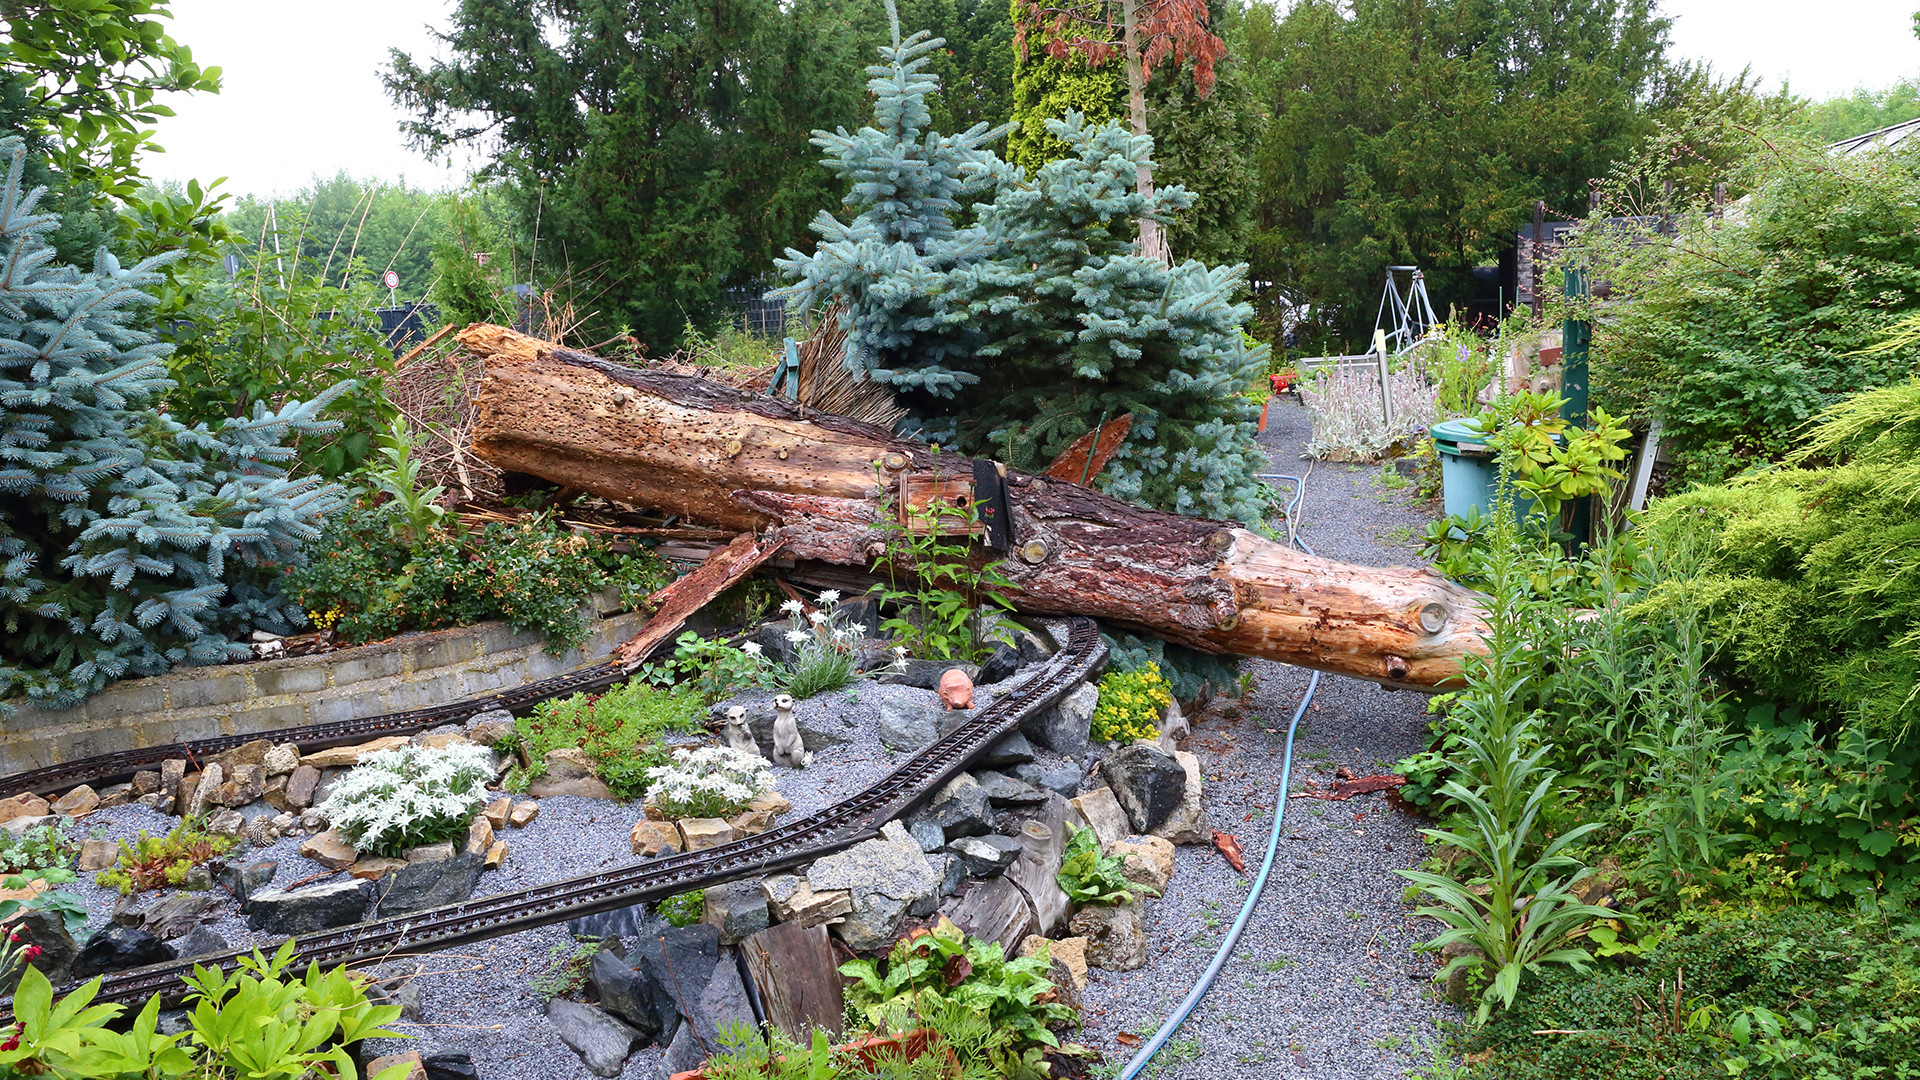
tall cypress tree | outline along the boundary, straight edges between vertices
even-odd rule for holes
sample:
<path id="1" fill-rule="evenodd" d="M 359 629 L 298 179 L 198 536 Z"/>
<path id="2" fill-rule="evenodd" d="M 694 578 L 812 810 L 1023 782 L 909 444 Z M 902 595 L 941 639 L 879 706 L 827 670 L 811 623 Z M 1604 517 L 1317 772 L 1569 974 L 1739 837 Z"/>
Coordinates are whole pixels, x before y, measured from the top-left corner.
<path id="1" fill-rule="evenodd" d="M 229 639 L 253 627 L 285 632 L 301 620 L 299 611 L 276 596 L 280 568 L 299 557 L 299 543 L 318 535 L 317 519 L 344 501 L 340 487 L 285 473 L 294 450 L 281 444 L 289 435 L 331 431 L 317 413 L 352 384 L 343 384 L 317 398 L 227 421 L 216 431 L 177 424 L 152 406 L 166 389 L 166 346 L 137 327 L 164 256 L 125 270 L 103 249 L 90 272 L 59 264 L 47 239 L 60 228 L 57 215 L 37 212 L 42 191 L 24 188 L 28 155 L 20 137 L 0 140 L 7 175 L 0 193 L 0 497 L 0 712 L 12 697 L 67 708 L 121 675 L 162 673 L 176 663 L 218 663 L 246 650 Z"/>

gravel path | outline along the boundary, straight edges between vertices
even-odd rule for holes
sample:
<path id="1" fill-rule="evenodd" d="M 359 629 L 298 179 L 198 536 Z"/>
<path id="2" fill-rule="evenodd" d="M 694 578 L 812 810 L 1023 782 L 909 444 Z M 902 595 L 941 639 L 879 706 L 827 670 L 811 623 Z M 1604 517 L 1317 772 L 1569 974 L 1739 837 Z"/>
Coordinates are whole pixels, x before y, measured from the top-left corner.
<path id="1" fill-rule="evenodd" d="M 1231 959 L 1187 1024 L 1156 1060 L 1156 1075 L 1172 1080 L 1252 1076 L 1332 1078 L 1400 1076 L 1432 1059 L 1440 1021 L 1460 1014 L 1436 998 L 1430 979 L 1437 965 L 1411 947 L 1432 935 L 1413 926 L 1402 898 L 1405 881 L 1390 872 L 1420 860 L 1419 822 L 1374 795 L 1339 802 L 1293 799 L 1272 877 Z M 1123 1064 L 1133 1052 L 1118 1036 L 1151 1033 L 1198 979 L 1237 913 L 1268 838 L 1286 724 L 1307 686 L 1306 671 L 1266 661 L 1247 661 L 1254 689 L 1233 716 L 1213 709 L 1196 718 L 1190 745 L 1207 773 L 1206 806 L 1211 827 L 1238 835 L 1246 851 L 1249 875 L 1236 874 L 1211 848 L 1181 847 L 1167 897 L 1148 904 L 1149 963 L 1134 973 L 1093 972 L 1083 1041 Z M 1328 785 L 1342 766 L 1357 776 L 1381 772 L 1425 743 L 1425 696 L 1325 675 L 1296 737 L 1293 788 Z M 1387 487 L 1378 467 L 1319 464 L 1309 477 L 1300 535 L 1322 555 L 1367 565 L 1413 565 L 1425 516 L 1409 506 L 1410 487 Z M 1261 442 L 1273 456 L 1274 472 L 1301 475 L 1308 427 L 1305 411 L 1289 399 L 1275 400 Z"/>

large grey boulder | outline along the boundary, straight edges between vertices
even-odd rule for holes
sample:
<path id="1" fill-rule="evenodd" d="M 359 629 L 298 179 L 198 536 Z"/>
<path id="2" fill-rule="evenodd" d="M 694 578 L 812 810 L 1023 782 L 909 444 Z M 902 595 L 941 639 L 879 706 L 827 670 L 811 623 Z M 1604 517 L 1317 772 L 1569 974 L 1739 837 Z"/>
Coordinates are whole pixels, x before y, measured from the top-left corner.
<path id="1" fill-rule="evenodd" d="M 992 831 L 992 817 L 988 793 L 970 774 L 962 773 L 947 783 L 915 817 L 939 826 L 948 841 L 964 836 L 985 834 Z"/>
<path id="2" fill-rule="evenodd" d="M 412 863 L 390 875 L 383 881 L 383 891 L 376 905 L 377 914 L 382 917 L 406 913 L 463 902 L 472 896 L 484 867 L 484 854 L 463 852 L 448 859 L 431 862 Z"/>
<path id="3" fill-rule="evenodd" d="M 1136 742 L 1114 752 L 1101 761 L 1099 769 L 1131 823 L 1133 833 L 1151 833 L 1172 815 L 1184 799 L 1188 774 L 1177 759 L 1154 746 Z"/>
<path id="4" fill-rule="evenodd" d="M 271 889 L 255 892 L 251 897 L 248 919 L 249 929 L 279 934 L 298 935 L 350 924 L 361 921 L 366 911 L 368 882 L 351 880 L 303 887 L 296 891 Z"/>
<path id="5" fill-rule="evenodd" d="M 986 790 L 991 806 L 998 808 L 1013 806 L 1019 807 L 1040 805 L 1047 802 L 1047 794 L 1022 780 L 1001 772 L 983 771 L 977 775 L 977 782 Z"/>
<path id="6" fill-rule="evenodd" d="M 1174 751 L 1172 755 L 1181 766 L 1185 775 L 1181 801 L 1153 831 L 1153 835 L 1178 844 L 1205 844 L 1211 842 L 1211 832 L 1206 821 L 1202 799 L 1203 785 L 1201 768 L 1195 755 L 1186 751 Z"/>
<path id="7" fill-rule="evenodd" d="M 595 1007 L 556 997 L 547 1003 L 546 1014 L 562 1040 L 578 1054 L 589 1070 L 599 1077 L 617 1077 L 622 1073 L 628 1054 L 645 1042 L 636 1030 Z"/>
<path id="8" fill-rule="evenodd" d="M 72 967 L 81 949 L 69 932 L 59 912 L 44 909 L 30 908 L 18 914 L 8 922 L 6 930 L 19 935 L 18 943 L 21 947 L 40 946 L 41 953 L 25 965 L 37 968 L 56 987 L 70 980 Z M 0 972 L 0 993 L 9 993 L 17 982 L 21 969 L 17 967 L 10 971 Z"/>
<path id="9" fill-rule="evenodd" d="M 1089 745 L 1091 720 L 1098 703 L 1098 690 L 1094 685 L 1082 682 L 1058 703 L 1023 722 L 1022 730 L 1035 744 L 1076 761 L 1084 756 Z"/>
<path id="10" fill-rule="evenodd" d="M 940 878 L 917 843 L 897 821 L 886 825 L 887 838 L 862 842 L 845 851 L 817 860 L 806 874 L 813 890 L 846 890 L 851 894 L 854 908 L 836 928 L 844 941 L 854 950 L 874 950 L 890 945 L 909 909 L 938 894 Z"/>
<path id="11" fill-rule="evenodd" d="M 977 681 L 979 685 L 989 685 L 1003 681 L 1017 673 L 1023 663 L 1019 649 L 1005 643 L 1000 643 L 994 647 L 991 653 L 980 665 Z"/>
<path id="12" fill-rule="evenodd" d="M 1087 939 L 1086 961 L 1090 966 L 1113 971 L 1132 971 L 1145 965 L 1147 944 L 1138 901 L 1114 905 L 1086 904 L 1069 921 L 1069 934 Z"/>
<path id="13" fill-rule="evenodd" d="M 988 768 L 1003 768 L 1034 761 L 1036 756 L 1034 748 L 1025 735 L 1018 731 L 1014 731 L 989 748 L 978 763 Z"/>
<path id="14" fill-rule="evenodd" d="M 1032 762 L 1012 766 L 1007 770 L 1009 774 L 1034 787 L 1056 792 L 1068 798 L 1078 794 L 1084 775 L 1084 770 L 1078 758 L 1067 758 L 1048 753 L 1037 754 Z"/>
<path id="15" fill-rule="evenodd" d="M 734 944 L 771 925 L 767 898 L 757 877 L 707 887 L 704 892 L 703 922 L 718 927 L 722 944 Z"/>
<path id="16" fill-rule="evenodd" d="M 629 963 L 623 951 L 609 946 L 596 953 L 588 967 L 588 978 L 596 990 L 602 1008 L 631 1027 L 639 1044 L 662 1040 L 662 1034 L 669 1023 L 678 1025 L 678 1013 L 671 990 L 659 982 L 644 964 Z"/>
<path id="17" fill-rule="evenodd" d="M 882 744 L 894 750 L 911 753 L 919 750 L 935 741 L 939 735 L 937 720 L 942 710 L 936 703 L 888 699 L 880 702 L 875 732 Z"/>
<path id="18" fill-rule="evenodd" d="M 115 925 L 110 925 L 94 933 L 81 948 L 70 969 L 73 979 L 85 980 L 97 975 L 160 963 L 174 959 L 172 951 L 154 935 L 144 930 Z"/>

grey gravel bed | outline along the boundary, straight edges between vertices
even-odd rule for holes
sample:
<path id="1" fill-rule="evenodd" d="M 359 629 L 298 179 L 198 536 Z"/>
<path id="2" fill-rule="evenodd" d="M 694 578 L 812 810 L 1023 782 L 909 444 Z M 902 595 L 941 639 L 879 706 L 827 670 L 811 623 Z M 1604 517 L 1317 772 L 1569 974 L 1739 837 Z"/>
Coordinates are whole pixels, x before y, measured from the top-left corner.
<path id="1" fill-rule="evenodd" d="M 1190 1020 L 1157 1060 L 1157 1075 L 1173 1080 L 1254 1076 L 1334 1078 L 1397 1076 L 1432 1060 L 1440 1021 L 1461 1015 L 1438 997 L 1430 980 L 1437 964 L 1411 947 L 1432 936 L 1432 924 L 1416 927 L 1402 898 L 1406 882 L 1392 873 L 1421 859 L 1420 821 L 1371 794 L 1343 802 L 1291 799 L 1272 877 L 1233 955 Z M 1254 685 L 1237 717 L 1210 711 L 1195 719 L 1191 746 L 1208 776 L 1205 798 L 1210 827 L 1237 835 L 1245 849 L 1249 874 L 1240 876 L 1209 848 L 1181 847 L 1166 898 L 1148 903 L 1149 963 L 1134 973 L 1093 972 L 1083 1041 L 1122 1063 L 1133 1053 L 1116 1036 L 1151 1033 L 1199 978 L 1242 904 L 1269 837 L 1286 724 L 1307 685 L 1307 671 L 1265 661 L 1247 661 Z M 1342 765 L 1357 776 L 1377 773 L 1425 744 L 1426 696 L 1325 675 L 1296 737 L 1293 790 L 1327 786 Z M 1410 546 L 1391 543 L 1396 529 L 1419 531 L 1426 517 L 1408 506 L 1406 494 L 1376 484 L 1377 467 L 1315 464 L 1308 486 L 1301 536 L 1326 556 L 1368 565 L 1404 565 L 1418 561 Z M 1300 474 L 1307 428 L 1304 410 L 1289 400 L 1275 401 L 1263 439 L 1278 472 Z"/>
<path id="2" fill-rule="evenodd" d="M 423 1006 L 421 1022 L 400 1021 L 392 1027 L 416 1039 L 372 1041 L 373 1053 L 468 1051 L 484 1080 L 585 1080 L 592 1075 L 543 1016 L 544 1000 L 534 983 L 555 970 L 573 950 L 574 941 L 564 925 L 532 930 L 446 952 L 393 959 L 379 969 L 383 976 L 416 972 Z M 510 850 L 503 868 L 482 876 L 476 895 L 498 894 L 611 869 L 634 861 L 627 834 L 643 814 L 641 805 L 565 796 L 540 799 L 540 814 L 527 828 L 500 831 Z M 776 766 L 777 789 L 793 802 L 796 817 L 831 805 L 868 786 L 893 768 L 897 760 L 874 736 L 879 708 L 887 700 L 935 701 L 933 692 L 864 681 L 796 704 L 801 723 L 840 730 L 849 741 L 820 749 L 807 769 L 796 771 Z M 75 825 L 72 835 L 117 840 L 170 831 L 179 820 L 135 804 L 94 812 Z M 326 871 L 297 852 L 304 838 L 290 836 L 265 849 L 236 849 L 227 859 L 242 863 L 273 859 L 277 864 L 272 884 L 279 888 Z M 106 925 L 119 894 L 93 884 L 91 874 L 65 887 L 88 905 L 92 930 Z M 207 924 L 235 947 L 278 944 L 277 937 L 250 932 L 234 904 L 229 901 L 222 917 Z M 662 1075 L 659 1048 L 635 1052 L 622 1075 L 627 1080 L 649 1080 Z M 976 703 L 983 706 L 993 698 L 992 688 L 982 688 Z M 743 697 L 751 703 L 769 694 Z"/>

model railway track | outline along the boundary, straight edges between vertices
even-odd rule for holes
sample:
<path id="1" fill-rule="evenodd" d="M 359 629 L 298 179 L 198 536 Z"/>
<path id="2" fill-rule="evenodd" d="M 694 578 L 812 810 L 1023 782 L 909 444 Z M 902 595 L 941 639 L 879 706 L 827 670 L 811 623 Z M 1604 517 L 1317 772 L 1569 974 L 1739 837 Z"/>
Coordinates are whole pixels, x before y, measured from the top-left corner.
<path id="1" fill-rule="evenodd" d="M 325 967 L 373 962 L 395 954 L 434 951 L 548 925 L 809 862 L 877 835 L 883 824 L 913 809 L 1023 721 L 1056 704 L 1074 685 L 1096 672 L 1107 652 L 1091 619 L 1070 619 L 1066 647 L 1044 664 L 1028 668 L 1004 687 L 1004 692 L 965 723 L 910 758 L 870 788 L 834 806 L 743 840 L 704 850 L 646 860 L 619 869 L 295 938 L 298 963 L 315 962 Z M 197 965 L 233 969 L 250 948 L 107 974 L 95 1002 L 137 1005 L 155 994 L 175 1002 L 186 993 L 182 979 Z M 503 707 L 563 678 L 430 711 L 436 718 L 470 715 L 481 707 Z M 332 731 L 342 724 L 275 733 L 281 739 L 306 731 Z M 22 790 L 24 775 L 4 783 L 4 789 Z M 0 1009 L 0 1029 L 12 1020 L 11 1009 Z M 599 677 L 610 669 L 596 668 L 575 675 Z M 612 665 L 607 685 L 624 675 Z M 573 689 L 596 685 L 585 677 Z"/>

